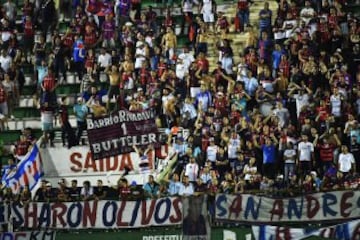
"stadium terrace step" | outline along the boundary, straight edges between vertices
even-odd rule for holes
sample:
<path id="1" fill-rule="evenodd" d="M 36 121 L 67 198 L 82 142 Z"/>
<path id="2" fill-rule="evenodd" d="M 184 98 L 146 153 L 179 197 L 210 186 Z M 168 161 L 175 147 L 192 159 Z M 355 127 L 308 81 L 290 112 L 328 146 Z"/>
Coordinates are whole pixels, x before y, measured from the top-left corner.
<path id="1" fill-rule="evenodd" d="M 40 110 L 35 107 L 29 106 L 27 107 L 16 107 L 14 110 L 13 115 L 14 115 L 16 119 L 20 119 L 31 118 L 36 118 L 40 117 Z M 68 111 L 69 115 L 73 114 L 73 108 L 69 106 L 68 109 Z"/>
<path id="2" fill-rule="evenodd" d="M 73 84 L 60 84 L 56 89 L 56 94 L 71 95 L 76 95 L 79 93 L 80 89 L 80 83 L 75 83 Z M 35 91 L 35 85 L 26 85 L 28 86 L 24 86 L 23 90 L 22 95 L 33 95 Z"/>
<path id="3" fill-rule="evenodd" d="M 1 131 L 0 134 L 1 138 L 4 142 L 6 144 L 10 144 L 15 142 L 19 140 L 19 136 L 21 135 L 21 129 L 12 129 L 14 130 L 9 130 Z"/>
<path id="4" fill-rule="evenodd" d="M 39 119 L 39 117 L 27 117 L 27 118 L 11 120 L 8 122 L 9 130 L 14 130 L 23 129 L 28 127 L 37 130 L 41 130 L 41 122 Z M 72 127 L 76 127 L 76 120 L 75 116 L 70 116 L 69 119 L 69 121 Z M 60 128 L 61 127 L 59 123 L 58 118 L 54 127 L 56 128 Z"/>

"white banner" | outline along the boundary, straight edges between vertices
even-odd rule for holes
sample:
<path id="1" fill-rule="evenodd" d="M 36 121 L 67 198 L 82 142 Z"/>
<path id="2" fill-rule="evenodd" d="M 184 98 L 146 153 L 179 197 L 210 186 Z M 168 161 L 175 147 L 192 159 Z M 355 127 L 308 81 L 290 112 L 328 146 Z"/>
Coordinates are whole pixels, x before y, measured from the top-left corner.
<path id="1" fill-rule="evenodd" d="M 261 196 L 245 194 L 232 195 L 222 194 L 217 194 L 215 203 L 216 213 L 216 218 L 218 221 L 253 222 L 259 223 L 284 222 L 311 222 L 331 220 L 346 220 L 360 218 L 360 191 L 347 190 L 349 191 L 342 191 L 324 192 L 312 194 L 308 194 L 303 196 L 290 198 L 273 198 Z"/>
<path id="2" fill-rule="evenodd" d="M 56 232 L 51 230 L 46 230 L 48 231 L 41 231 L 21 232 L 6 232 L 0 233 L 0 240 L 55 240 L 56 234 Z"/>
<path id="3" fill-rule="evenodd" d="M 308 229 L 292 228 L 280 226 L 271 226 L 267 225 L 257 226 L 252 226 L 252 230 L 255 240 L 279 240 L 283 239 L 290 240 L 299 240 L 307 238 L 311 236 L 318 236 L 322 238 L 328 239 L 347 240 L 360 240 L 360 220 L 355 220 L 350 222 L 318 229 Z"/>
<path id="4" fill-rule="evenodd" d="M 128 201 L 97 201 L 77 202 L 55 203 L 47 203 L 33 202 L 25 207 L 15 204 L 11 205 L 11 209 L 14 225 L 27 228 L 69 228 L 73 229 L 90 228 L 134 228 L 156 226 L 177 225 L 182 223 L 182 205 L 181 198 L 174 198 L 168 197 L 150 200 Z"/>
<path id="5" fill-rule="evenodd" d="M 80 175 L 84 177 L 99 176 L 105 177 L 110 172 L 113 176 L 118 176 L 124 173 L 125 167 L 130 169 L 129 175 L 139 175 L 139 169 L 140 157 L 134 152 L 97 160 L 94 160 L 88 146 L 81 146 L 77 147 L 74 147 L 70 149 L 62 148 L 48 148 L 40 150 L 42 158 L 47 160 L 43 162 L 44 173 L 45 172 L 44 178 L 54 177 L 67 178 L 77 177 Z M 155 170 L 155 151 L 148 151 L 148 157 L 151 169 Z M 168 147 L 163 145 L 159 151 L 159 155 L 164 158 L 168 155 Z"/>

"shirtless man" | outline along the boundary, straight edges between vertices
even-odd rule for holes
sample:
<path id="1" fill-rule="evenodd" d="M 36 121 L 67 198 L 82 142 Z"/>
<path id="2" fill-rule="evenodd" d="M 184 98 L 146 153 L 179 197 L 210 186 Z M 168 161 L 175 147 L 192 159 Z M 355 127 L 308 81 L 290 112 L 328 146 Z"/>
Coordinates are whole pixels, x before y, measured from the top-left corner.
<path id="1" fill-rule="evenodd" d="M 171 27 L 167 27 L 166 34 L 163 36 L 161 44 L 163 46 L 167 53 L 168 57 L 168 59 L 172 60 L 174 56 L 175 50 L 175 49 L 177 46 L 177 38 L 174 32 Z"/>

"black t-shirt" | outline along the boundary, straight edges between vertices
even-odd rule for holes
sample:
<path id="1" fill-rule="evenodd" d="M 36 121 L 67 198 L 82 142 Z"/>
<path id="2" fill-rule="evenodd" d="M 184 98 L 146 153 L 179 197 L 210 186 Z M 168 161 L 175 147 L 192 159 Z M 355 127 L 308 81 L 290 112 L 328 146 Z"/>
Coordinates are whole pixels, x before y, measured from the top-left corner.
<path id="1" fill-rule="evenodd" d="M 44 202 L 46 197 L 46 189 L 41 188 L 37 190 L 35 196 L 36 201 L 40 202 Z"/>
<path id="2" fill-rule="evenodd" d="M 100 187 L 95 187 L 94 190 L 94 195 L 98 197 L 100 197 L 104 196 L 106 198 L 108 190 L 108 187 L 104 186 Z"/>
<path id="3" fill-rule="evenodd" d="M 71 201 L 78 201 L 80 198 L 80 188 L 69 188 L 69 196 Z"/>

